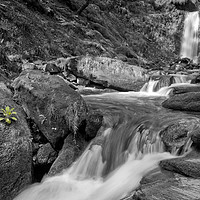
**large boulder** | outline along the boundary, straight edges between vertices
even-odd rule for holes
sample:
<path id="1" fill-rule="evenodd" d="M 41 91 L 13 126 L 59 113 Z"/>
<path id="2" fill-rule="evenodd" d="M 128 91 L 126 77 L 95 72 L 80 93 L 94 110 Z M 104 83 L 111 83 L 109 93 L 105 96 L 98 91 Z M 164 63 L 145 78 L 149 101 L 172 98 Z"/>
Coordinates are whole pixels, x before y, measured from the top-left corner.
<path id="1" fill-rule="evenodd" d="M 28 117 L 32 119 L 36 124 L 42 133 L 50 143 L 55 150 L 61 150 L 64 140 L 71 131 L 75 136 L 79 127 L 83 120 L 85 120 L 87 109 L 85 102 L 79 94 L 75 91 L 65 82 L 63 78 L 55 75 L 49 75 L 43 72 L 35 70 L 23 71 L 18 78 L 14 80 L 13 85 L 15 92 L 15 98 L 23 107 Z"/>
<path id="2" fill-rule="evenodd" d="M 199 165 L 200 159 L 200 154 L 197 152 L 193 151 L 183 157 L 175 158 L 161 161 L 160 164 L 160 165 L 163 169 L 181 174 L 187 177 L 198 178 L 200 178 L 200 169 Z"/>
<path id="3" fill-rule="evenodd" d="M 189 93 L 178 94 L 170 97 L 162 103 L 162 106 L 166 108 L 177 110 L 188 111 L 199 112 L 200 110 L 200 92 L 187 92 Z"/>
<path id="4" fill-rule="evenodd" d="M 186 152 L 190 146 L 191 144 L 191 137 L 195 137 L 193 136 L 194 134 L 197 138 L 197 133 L 199 133 L 200 129 L 200 120 L 197 118 L 183 118 L 183 119 L 176 121 L 170 124 L 160 132 L 160 135 L 161 139 L 165 146 L 165 150 L 171 152 L 171 153 L 182 154 Z"/>
<path id="5" fill-rule="evenodd" d="M 88 144 L 80 135 L 76 136 L 79 137 L 75 139 L 73 135 L 71 134 L 69 135 L 68 135 L 64 142 L 62 149 L 61 149 L 57 158 L 51 167 L 48 173 L 49 176 L 53 176 L 54 175 L 62 172 L 63 170 L 68 168 L 81 154 L 87 145 Z"/>
<path id="6" fill-rule="evenodd" d="M 31 175 L 32 167 L 32 147 L 31 142 L 32 140 L 31 135 L 26 119 L 26 115 L 21 107 L 12 100 L 12 93 L 8 90 L 4 84 L 0 83 L 0 108 L 4 108 L 8 106 L 15 109 L 13 110 L 18 113 L 16 114 L 17 121 L 12 121 L 10 125 L 4 121 L 0 121 L 0 199 L 5 200 L 11 200 L 20 190 L 26 186 L 31 183 L 32 179 L 32 173 Z"/>
<path id="7" fill-rule="evenodd" d="M 173 96 L 174 95 L 186 93 L 196 92 L 200 92 L 200 85 L 192 84 L 183 84 L 185 85 L 181 85 L 172 87 L 172 92 L 169 94 Z"/>
<path id="8" fill-rule="evenodd" d="M 199 199 L 200 193 L 199 186 L 200 188 L 200 180 L 189 177 L 186 177 L 178 174 L 157 169 L 156 171 L 154 170 L 145 177 L 143 179 L 141 182 L 141 186 L 129 197 L 126 198 L 126 200 L 195 200 Z"/>
<path id="9" fill-rule="evenodd" d="M 144 83 L 146 78 L 145 73 L 146 71 L 140 67 L 134 65 L 130 65 L 122 61 L 116 59 L 112 59 L 107 57 L 91 57 L 87 56 L 85 57 L 76 57 L 68 58 L 65 66 L 65 70 L 69 73 L 73 74 L 77 77 L 86 79 L 93 83 L 98 84 L 96 85 L 101 85 L 106 88 L 110 88 L 122 91 L 127 91 L 131 90 L 133 91 L 137 91 L 141 88 Z"/>
<path id="10" fill-rule="evenodd" d="M 58 155 L 58 154 L 52 147 L 50 143 L 43 144 L 39 144 L 33 143 L 33 145 L 35 148 L 36 152 L 33 153 L 36 155 L 33 155 L 33 182 L 39 182 L 43 178 L 44 174 L 48 173 L 49 170 L 51 166 L 56 159 Z"/>
<path id="11" fill-rule="evenodd" d="M 93 111 L 91 110 L 88 114 L 86 120 L 85 134 L 85 138 L 86 140 L 90 140 L 96 137 L 98 131 L 102 125 L 103 121 L 103 114 L 99 111 Z"/>

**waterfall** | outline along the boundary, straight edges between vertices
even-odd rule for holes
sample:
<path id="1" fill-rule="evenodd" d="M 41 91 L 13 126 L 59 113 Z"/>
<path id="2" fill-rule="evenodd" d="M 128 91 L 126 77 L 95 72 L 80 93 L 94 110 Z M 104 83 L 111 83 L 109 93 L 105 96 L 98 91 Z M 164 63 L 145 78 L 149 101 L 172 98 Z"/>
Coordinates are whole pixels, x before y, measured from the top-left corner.
<path id="1" fill-rule="evenodd" d="M 192 60 L 193 60 L 194 64 L 198 62 L 198 57 L 197 53 L 198 49 L 198 38 L 199 20 L 199 15 L 198 11 L 195 12 L 190 12 L 186 14 L 186 16 L 184 24 L 184 31 L 180 54 L 181 58 L 188 58 Z"/>
<path id="2" fill-rule="evenodd" d="M 173 75 L 155 76 L 150 77 L 149 81 L 141 88 L 140 92 L 145 92 L 151 94 L 157 94 L 162 96 L 166 96 L 171 92 L 172 88 L 175 84 L 182 84 L 189 83 L 188 77 L 185 75 L 181 75 L 171 74 Z"/>

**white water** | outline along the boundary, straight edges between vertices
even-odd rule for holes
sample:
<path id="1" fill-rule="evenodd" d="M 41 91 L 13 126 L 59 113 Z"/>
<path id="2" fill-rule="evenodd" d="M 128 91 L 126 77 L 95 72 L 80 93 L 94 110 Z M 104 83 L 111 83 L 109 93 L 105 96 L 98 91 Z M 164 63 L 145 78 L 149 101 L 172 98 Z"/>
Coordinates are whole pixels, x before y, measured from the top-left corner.
<path id="1" fill-rule="evenodd" d="M 168 96 L 169 94 L 172 90 L 174 86 L 182 85 L 185 84 L 189 84 L 189 82 L 187 78 L 187 76 L 183 75 L 169 75 L 171 76 L 166 78 L 168 79 L 164 79 L 167 77 L 159 77 L 159 80 L 153 80 L 153 76 L 141 89 L 140 92 L 143 92 L 148 94 L 151 95 Z M 168 81 L 171 79 L 173 81 Z"/>
<path id="2" fill-rule="evenodd" d="M 195 63 L 199 62 L 198 61 L 197 57 L 198 45 L 198 38 L 199 20 L 199 15 L 198 11 L 194 12 L 190 12 L 186 14 L 184 25 L 184 31 L 182 43 L 180 55 L 181 58 L 190 58 Z"/>
<path id="3" fill-rule="evenodd" d="M 168 153 L 157 153 L 149 155 L 151 154 L 146 155 L 140 160 L 135 160 L 130 156 L 127 162 L 123 165 L 114 171 L 107 177 L 104 179 L 99 178 L 99 179 L 88 178 L 83 180 L 73 175 L 69 173 L 70 169 L 61 175 L 46 179 L 43 183 L 35 185 L 26 190 L 19 195 L 15 200 L 95 200 L 117 200 L 123 197 L 130 192 L 138 187 L 140 182 L 141 178 L 151 170 L 158 166 L 159 161 L 173 157 Z"/>
<path id="4" fill-rule="evenodd" d="M 61 174 L 53 177 L 44 179 L 42 183 L 34 185 L 27 189 L 14 199 L 17 200 L 88 200 L 117 200 L 123 197 L 133 190 L 137 188 L 143 176 L 153 169 L 158 166 L 159 161 L 174 157 L 168 153 L 158 153 L 164 151 L 163 144 L 156 133 L 151 140 L 148 139 L 149 135 L 149 130 L 142 129 L 142 127 L 138 127 L 135 134 L 132 138 L 123 156 L 116 145 L 116 155 L 112 154 L 112 156 L 117 158 L 115 165 L 118 166 L 113 172 L 113 170 L 105 176 L 102 176 L 106 165 L 109 164 L 109 160 L 103 162 L 102 153 L 103 148 L 99 145 L 89 145 L 88 147 L 79 159 L 68 169 Z M 105 142 L 114 139 L 109 137 L 112 133 L 113 129 L 109 128 L 104 130 L 103 135 Z M 125 164 L 119 165 L 120 159 L 121 158 L 125 159 Z M 121 143 L 124 141 L 119 141 L 119 145 Z"/>

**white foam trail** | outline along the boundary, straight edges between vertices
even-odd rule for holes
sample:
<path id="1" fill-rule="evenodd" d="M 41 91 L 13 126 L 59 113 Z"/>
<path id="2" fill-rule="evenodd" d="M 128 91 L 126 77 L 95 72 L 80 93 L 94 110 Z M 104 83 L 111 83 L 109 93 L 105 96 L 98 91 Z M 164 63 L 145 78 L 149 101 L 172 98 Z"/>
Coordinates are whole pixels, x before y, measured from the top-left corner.
<path id="1" fill-rule="evenodd" d="M 146 155 L 140 160 L 134 160 L 134 157 L 130 156 L 127 162 L 115 171 L 104 180 L 100 179 L 88 179 L 82 180 L 76 179 L 72 176 L 69 175 L 68 171 L 62 175 L 53 177 L 46 179 L 43 183 L 35 185 L 26 190 L 19 195 L 13 200 L 95 200 L 109 200 L 113 199 L 117 200 L 124 196 L 131 191 L 139 186 L 140 179 L 151 170 L 158 166 L 159 161 L 173 157 L 168 153 L 157 153 L 155 154 L 150 154 Z"/>
<path id="2" fill-rule="evenodd" d="M 138 187 L 141 179 L 145 175 L 150 171 L 158 166 L 159 161 L 163 160 L 164 159 L 172 158 L 172 156 L 168 153 L 157 153 L 155 154 L 149 154 L 144 156 L 142 160 L 134 160 L 130 157 L 128 161 L 118 169 L 114 171 L 98 189 L 87 198 L 87 200 L 109 200 L 113 199 L 114 200 L 118 200 L 124 197 L 130 192 Z"/>
<path id="3" fill-rule="evenodd" d="M 72 176 L 77 177 L 83 179 L 92 177 L 95 178 L 101 177 L 104 167 L 105 163 L 103 163 L 101 154 L 102 152 L 102 147 L 98 145 L 92 145 L 92 147 L 84 152 L 80 158 L 76 161 L 72 167 L 68 170 L 69 174 L 74 175 Z"/>
<path id="4" fill-rule="evenodd" d="M 86 180 L 77 180 L 65 173 L 65 174 L 58 176 L 53 177 L 46 180 L 42 183 L 41 184 L 35 185 L 28 189 L 23 192 L 17 197 L 13 200 L 82 200 L 89 195 L 103 183 L 99 180 L 95 180 L 90 179 Z"/>
<path id="5" fill-rule="evenodd" d="M 186 14 L 186 16 L 184 26 L 184 33 L 183 38 L 180 55 L 182 59 L 183 58 L 190 58 L 195 63 L 199 62 L 198 61 L 197 50 L 198 52 L 198 38 L 199 20 L 199 15 L 198 11 L 194 12 L 190 12 Z"/>
<path id="6" fill-rule="evenodd" d="M 146 83 L 145 83 L 143 87 L 141 88 L 140 92 L 145 92 L 150 93 L 154 92 L 154 89 L 159 82 L 160 81 L 155 81 L 151 79 Z"/>

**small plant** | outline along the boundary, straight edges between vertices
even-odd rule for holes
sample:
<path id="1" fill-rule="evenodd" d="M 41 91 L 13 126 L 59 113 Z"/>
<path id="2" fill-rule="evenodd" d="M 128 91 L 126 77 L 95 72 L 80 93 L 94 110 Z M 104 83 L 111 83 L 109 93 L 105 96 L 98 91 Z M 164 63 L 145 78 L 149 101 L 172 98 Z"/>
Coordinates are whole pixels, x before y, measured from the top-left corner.
<path id="1" fill-rule="evenodd" d="M 5 109 L 1 108 L 1 113 L 3 116 L 4 117 L 0 117 L 0 121 L 4 121 L 3 120 L 8 124 L 11 124 L 12 120 L 17 121 L 17 118 L 12 115 L 16 115 L 17 113 L 18 112 L 13 112 L 14 108 L 11 108 L 8 106 L 7 105 Z"/>

